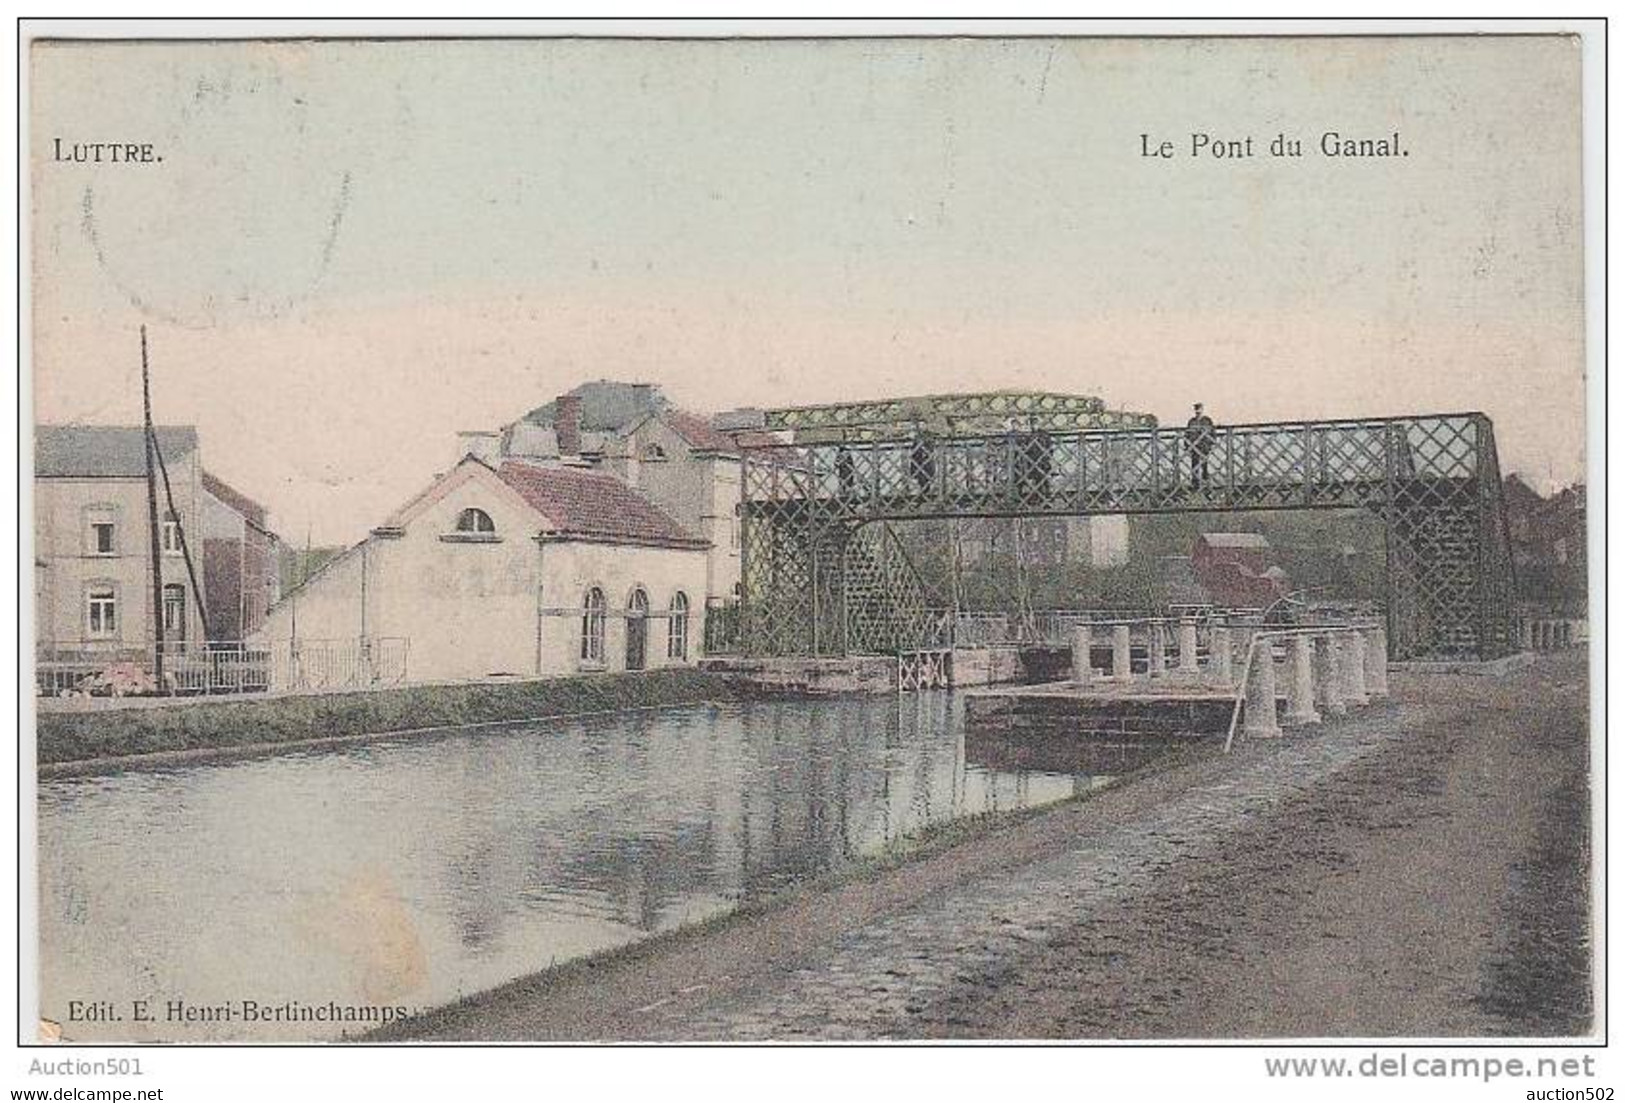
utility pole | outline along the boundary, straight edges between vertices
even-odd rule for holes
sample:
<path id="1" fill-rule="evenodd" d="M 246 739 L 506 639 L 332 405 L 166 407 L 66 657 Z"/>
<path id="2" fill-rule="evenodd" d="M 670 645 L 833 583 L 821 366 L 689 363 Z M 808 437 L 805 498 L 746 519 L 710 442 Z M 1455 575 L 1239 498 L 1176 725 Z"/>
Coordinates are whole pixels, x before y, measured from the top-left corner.
<path id="1" fill-rule="evenodd" d="M 158 514 L 155 462 L 155 437 L 152 413 L 146 327 L 142 325 L 140 330 L 144 423 L 146 450 L 146 475 L 151 561 L 153 626 L 154 630 L 154 678 L 157 692 L 160 696 L 165 692 L 164 659 L 163 586 L 161 568 L 161 541 Z"/>

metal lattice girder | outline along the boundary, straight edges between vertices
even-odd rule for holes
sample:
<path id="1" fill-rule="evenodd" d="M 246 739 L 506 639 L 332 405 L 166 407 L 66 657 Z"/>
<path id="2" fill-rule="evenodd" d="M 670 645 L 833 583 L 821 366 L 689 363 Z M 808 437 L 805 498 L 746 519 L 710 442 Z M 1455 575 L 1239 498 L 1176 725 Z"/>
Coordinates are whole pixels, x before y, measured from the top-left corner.
<path id="1" fill-rule="evenodd" d="M 936 433 L 1001 432 L 1015 423 L 1027 430 L 1068 430 L 1156 426 L 1153 415 L 1109 410 L 1100 398 L 1048 392 L 1009 392 L 925 396 L 768 410 L 764 412 L 764 428 L 771 431 L 793 430 L 801 441 L 816 439 L 872 439 L 921 427 Z"/>
<path id="2" fill-rule="evenodd" d="M 1490 421 L 1480 413 L 1397 418 L 1227 426 L 1216 429 L 1210 448 L 1194 451 L 1183 429 L 958 432 L 746 448 L 744 480 L 746 647 L 759 654 L 841 654 L 821 606 L 839 600 L 830 593 L 827 572 L 843 561 L 849 536 L 867 523 L 928 518 L 1064 516 L 1129 513 L 1225 512 L 1262 509 L 1371 509 L 1388 525 L 1390 639 L 1395 657 L 1495 657 L 1511 647 L 1511 558 L 1501 511 L 1500 476 Z"/>

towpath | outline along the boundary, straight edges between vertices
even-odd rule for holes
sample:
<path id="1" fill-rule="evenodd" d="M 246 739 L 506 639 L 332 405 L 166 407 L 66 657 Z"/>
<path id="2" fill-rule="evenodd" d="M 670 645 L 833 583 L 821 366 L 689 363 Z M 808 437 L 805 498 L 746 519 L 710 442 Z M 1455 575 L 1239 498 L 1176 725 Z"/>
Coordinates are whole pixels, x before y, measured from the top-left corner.
<path id="1" fill-rule="evenodd" d="M 408 1022 L 391 1037 L 498 1040 L 664 1040 L 992 1038 L 1046 1039 L 1574 1035 L 1590 1030 L 1589 807 L 1584 654 L 1547 657 L 1506 678 L 1394 674 L 1392 701 L 1280 740 L 1193 760 L 870 876 L 600 962 L 523 979 L 485 996 Z"/>

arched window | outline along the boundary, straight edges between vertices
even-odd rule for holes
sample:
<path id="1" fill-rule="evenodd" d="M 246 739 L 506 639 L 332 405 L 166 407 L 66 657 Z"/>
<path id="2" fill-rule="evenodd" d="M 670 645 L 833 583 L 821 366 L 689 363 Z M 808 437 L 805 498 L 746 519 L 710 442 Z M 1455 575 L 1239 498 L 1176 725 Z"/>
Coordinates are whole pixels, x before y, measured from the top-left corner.
<path id="1" fill-rule="evenodd" d="M 596 586 L 586 592 L 583 612 L 580 657 L 584 663 L 602 663 L 604 659 L 606 604 L 603 591 Z"/>
<path id="2" fill-rule="evenodd" d="M 668 622 L 668 660 L 686 661 L 688 653 L 689 599 L 683 591 L 677 591 L 671 599 Z"/>
<path id="3" fill-rule="evenodd" d="M 485 534 L 494 534 L 495 530 L 494 523 L 489 514 L 479 508 L 464 508 L 457 518 L 456 531 L 460 533 Z"/>

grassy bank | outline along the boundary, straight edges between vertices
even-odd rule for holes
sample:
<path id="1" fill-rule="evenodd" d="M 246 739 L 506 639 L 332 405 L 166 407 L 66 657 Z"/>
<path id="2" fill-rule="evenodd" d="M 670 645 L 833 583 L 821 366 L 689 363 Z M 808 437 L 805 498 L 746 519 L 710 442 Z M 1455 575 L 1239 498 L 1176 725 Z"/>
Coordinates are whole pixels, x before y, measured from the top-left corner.
<path id="1" fill-rule="evenodd" d="M 689 668 L 623 674 L 605 674 L 497 684 L 431 685 L 265 698 L 208 699 L 157 707 L 38 713 L 38 761 L 41 766 L 120 756 L 244 747 L 472 724 L 506 722 L 553 716 L 719 700 L 736 695 L 725 677 Z"/>

